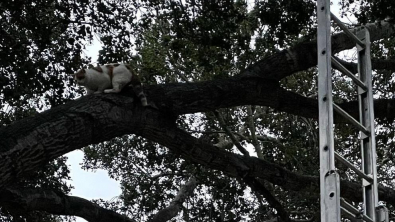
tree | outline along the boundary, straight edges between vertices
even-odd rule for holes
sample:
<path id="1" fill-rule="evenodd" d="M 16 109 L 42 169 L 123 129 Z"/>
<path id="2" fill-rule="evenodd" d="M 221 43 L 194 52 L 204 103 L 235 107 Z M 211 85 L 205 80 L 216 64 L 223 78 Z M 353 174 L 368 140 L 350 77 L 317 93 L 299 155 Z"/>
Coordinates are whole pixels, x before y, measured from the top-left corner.
<path id="1" fill-rule="evenodd" d="M 179 220 L 192 221 L 319 221 L 319 192 L 317 119 L 316 78 L 317 53 L 315 40 L 314 1 L 256 1 L 250 9 L 244 1 L 148 1 L 115 3 L 111 1 L 90 2 L 58 1 L 24 1 L 0 3 L 1 23 L 1 100 L 3 107 L 0 143 L 0 211 L 2 219 L 14 221 L 52 221 L 63 220 L 55 215 L 80 216 L 90 221 L 155 221 Z M 392 211 L 394 204 L 392 157 L 394 128 L 393 69 L 393 44 L 394 28 L 391 19 L 373 22 L 391 16 L 393 2 L 361 1 L 360 5 L 351 1 L 342 1 L 343 13 L 356 16 L 371 31 L 371 39 L 375 44 L 372 64 L 376 73 L 374 79 L 376 121 L 379 129 L 377 133 L 380 191 L 380 198 Z M 99 62 L 126 62 L 134 66 L 146 82 L 144 90 L 152 107 L 144 108 L 136 102 L 132 90 L 128 89 L 117 95 L 90 95 L 75 99 L 80 92 L 65 74 L 76 70 L 90 60 L 81 56 L 84 45 L 97 33 L 104 45 Z M 107 168 L 112 176 L 121 181 L 123 193 L 117 202 L 90 201 L 67 195 L 70 189 L 66 184 L 68 170 L 61 155 L 83 147 L 86 155 L 85 168 Z M 340 117 L 336 116 L 336 143 L 339 151 L 358 165 L 358 147 L 357 132 Z M 353 84 L 337 73 L 333 74 L 338 81 L 334 87 L 335 102 L 358 119 L 357 105 Z M 361 200 L 361 185 L 356 176 L 340 165 L 342 196 L 355 204 Z M 332 38 L 333 54 L 353 48 L 354 44 L 342 32 L 336 31 Z M 355 72 L 355 64 L 350 59 L 343 64 Z M 36 110 L 49 108 L 39 114 Z"/>

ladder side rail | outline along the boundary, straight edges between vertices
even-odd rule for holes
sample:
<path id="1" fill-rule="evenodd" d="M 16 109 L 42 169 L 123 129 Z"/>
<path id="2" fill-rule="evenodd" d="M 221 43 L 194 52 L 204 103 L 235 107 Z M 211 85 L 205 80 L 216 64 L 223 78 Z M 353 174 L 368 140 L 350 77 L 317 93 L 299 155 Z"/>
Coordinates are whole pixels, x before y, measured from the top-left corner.
<path id="1" fill-rule="evenodd" d="M 317 15 L 318 25 L 317 42 L 318 64 L 318 69 L 319 73 L 318 78 L 319 121 L 319 142 L 320 164 L 320 180 L 321 222 L 340 222 L 340 197 L 339 176 L 336 171 L 335 166 L 333 127 L 333 117 L 331 71 L 331 51 L 330 2 L 327 0 L 317 0 Z"/>
<path id="2" fill-rule="evenodd" d="M 358 101 L 359 99 L 360 121 L 365 127 L 369 128 L 370 134 L 366 137 L 361 137 L 362 168 L 364 173 L 373 176 L 373 184 L 363 180 L 364 214 L 371 218 L 376 222 L 376 209 L 378 206 L 377 174 L 376 163 L 376 150 L 374 118 L 372 85 L 372 75 L 370 55 L 370 40 L 369 31 L 365 28 L 363 33 L 365 41 L 365 49 L 357 45 L 358 55 L 358 69 L 360 74 L 360 78 L 368 88 L 368 92 L 359 92 Z"/>
<path id="3" fill-rule="evenodd" d="M 354 34 L 338 19 L 335 15 L 331 13 L 331 17 L 334 22 L 343 30 L 345 34 L 349 37 L 360 46 L 364 48 L 365 47 L 365 43 L 363 42 Z"/>

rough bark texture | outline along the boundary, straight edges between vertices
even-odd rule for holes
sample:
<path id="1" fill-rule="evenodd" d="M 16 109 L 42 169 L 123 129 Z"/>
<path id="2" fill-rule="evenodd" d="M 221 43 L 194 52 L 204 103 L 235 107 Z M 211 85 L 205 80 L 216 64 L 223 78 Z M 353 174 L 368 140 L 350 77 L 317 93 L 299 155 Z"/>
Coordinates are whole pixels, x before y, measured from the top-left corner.
<path id="1" fill-rule="evenodd" d="M 289 49 L 286 49 L 274 55 L 268 57 L 254 64 L 245 71 L 243 75 L 248 75 L 257 76 L 269 79 L 279 80 L 299 71 L 305 70 L 317 64 L 317 45 L 316 41 L 312 41 L 308 42 L 303 42 Z M 386 22 L 379 23 L 372 23 L 366 25 L 370 32 L 371 42 L 392 36 L 393 36 L 395 31 L 394 26 Z M 340 33 L 332 36 L 332 51 L 333 55 L 342 51 L 356 47 L 355 46 L 355 42 L 350 39 L 345 33 Z M 350 29 L 352 32 L 356 32 L 357 36 L 361 28 Z"/>
<path id="2" fill-rule="evenodd" d="M 3 189 L 0 193 L 0 201 L 8 210 L 17 211 L 22 213 L 32 211 L 44 211 L 58 215 L 67 215 L 78 216 L 83 218 L 90 222 L 135 222 L 124 215 L 121 215 L 111 210 L 106 209 L 85 199 L 73 196 L 69 196 L 57 193 L 49 190 L 23 189 L 7 188 L 9 189 Z"/>
<path id="3" fill-rule="evenodd" d="M 395 72 L 395 60 L 393 59 L 384 60 L 380 59 L 371 59 L 371 63 L 373 71 L 374 70 L 385 70 L 390 71 L 387 77 L 388 78 L 390 78 L 390 74 L 391 76 L 394 70 Z M 357 63 L 349 62 L 347 62 L 338 58 L 337 58 L 340 63 L 350 71 L 355 74 L 359 72 L 358 71 Z M 335 67 L 334 67 L 332 68 L 337 68 Z"/>
<path id="4" fill-rule="evenodd" d="M 1 185 L 5 186 L 26 173 L 36 170 L 48 161 L 72 150 L 80 148 L 89 144 L 96 143 L 129 133 L 139 135 L 163 145 L 185 158 L 213 169 L 219 170 L 231 176 L 238 177 L 257 177 L 291 190 L 305 190 L 318 191 L 318 178 L 314 177 L 295 174 L 282 168 L 275 164 L 253 157 L 247 157 L 224 151 L 204 141 L 197 139 L 186 132 L 177 128 L 171 118 L 164 112 L 151 108 L 144 108 L 131 102 L 131 97 L 119 95 L 95 95 L 85 97 L 40 114 L 36 117 L 21 121 L 0 130 L 1 135 L 7 135 L 0 140 L 0 147 L 11 147 L 8 151 L 1 153 L 3 162 L 0 168 L 1 175 L 0 179 Z M 355 197 L 355 193 L 349 193 L 345 196 Z M 33 130 L 28 127 L 33 125 L 37 126 Z M 358 183 L 354 187 L 360 187 Z"/>
<path id="5" fill-rule="evenodd" d="M 158 109 L 141 107 L 138 103 L 134 103 L 130 92 L 114 95 L 93 95 L 84 97 L 23 120 L 16 122 L 9 126 L 0 128 L 0 189 L 4 189 L 28 173 L 39 169 L 49 161 L 73 150 L 126 134 L 136 134 L 165 146 L 186 159 L 213 169 L 219 170 L 230 176 L 238 178 L 254 178 L 268 181 L 287 190 L 319 192 L 318 177 L 300 175 L 284 169 L 275 164 L 253 157 L 248 157 L 224 151 L 177 128 L 174 119 L 181 114 L 211 111 L 219 108 L 246 105 L 259 105 L 272 107 L 277 111 L 281 111 L 310 118 L 317 118 L 317 101 L 282 89 L 277 81 L 296 72 L 316 65 L 316 42 L 300 43 L 293 48 L 285 50 L 258 62 L 247 69 L 238 76 L 228 79 L 195 83 L 149 86 L 144 89 L 150 102 L 155 104 Z M 376 118 L 395 118 L 395 100 L 376 100 L 375 105 Z M 343 196 L 352 200 L 357 200 L 361 198 L 360 184 L 341 182 Z M 393 36 L 394 29 L 384 22 L 381 27 L 368 25 L 372 32 L 372 40 Z M 333 37 L 333 53 L 355 46 L 342 33 Z M 380 199 L 395 205 L 395 192 L 387 188 L 380 188 Z M 355 102 L 343 103 L 342 107 L 355 116 L 358 112 Z"/>

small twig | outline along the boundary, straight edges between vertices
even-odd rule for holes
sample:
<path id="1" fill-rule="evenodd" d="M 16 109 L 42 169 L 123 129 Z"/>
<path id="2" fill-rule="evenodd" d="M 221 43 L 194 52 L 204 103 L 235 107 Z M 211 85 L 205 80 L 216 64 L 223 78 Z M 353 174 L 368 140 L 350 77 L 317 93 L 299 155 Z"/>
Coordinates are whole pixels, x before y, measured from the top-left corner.
<path id="1" fill-rule="evenodd" d="M 249 156 L 249 154 L 247 150 L 243 147 L 235 136 L 226 125 L 226 124 L 222 116 L 218 111 L 215 111 L 213 112 L 217 119 L 221 127 L 230 138 L 239 151 L 245 155 L 245 156 Z"/>
<path id="2" fill-rule="evenodd" d="M 195 177 L 191 177 L 187 183 L 181 186 L 181 187 L 176 197 L 170 202 L 169 206 L 161 210 L 153 216 L 153 219 L 149 221 L 152 222 L 158 222 L 167 221 L 176 216 L 182 210 L 182 206 L 184 202 L 187 198 L 192 196 L 194 189 L 198 186 L 198 182 Z"/>
<path id="3" fill-rule="evenodd" d="M 227 132 L 223 131 L 204 131 L 194 130 L 190 130 L 187 132 L 193 133 L 208 134 L 224 134 Z"/>
<path id="4" fill-rule="evenodd" d="M 181 176 L 185 175 L 181 172 L 182 173 L 167 172 L 163 172 L 165 173 L 162 173 L 155 175 L 150 178 L 153 180 L 155 180 L 161 177 L 168 176 Z"/>
<path id="5" fill-rule="evenodd" d="M 277 210 L 277 214 L 281 219 L 281 221 L 286 222 L 291 222 L 290 216 L 288 212 L 286 211 L 282 205 L 277 199 L 264 185 L 260 180 L 253 178 L 245 178 L 244 181 L 250 186 L 252 190 L 262 195 L 269 204 L 272 207 Z"/>
<path id="6" fill-rule="evenodd" d="M 257 154 L 258 158 L 263 159 L 263 157 L 262 150 L 256 135 L 254 120 L 254 117 L 251 106 L 247 106 L 247 111 L 248 117 L 247 123 L 249 127 L 251 133 L 251 137 L 252 141 L 251 141 L 254 147 Z"/>

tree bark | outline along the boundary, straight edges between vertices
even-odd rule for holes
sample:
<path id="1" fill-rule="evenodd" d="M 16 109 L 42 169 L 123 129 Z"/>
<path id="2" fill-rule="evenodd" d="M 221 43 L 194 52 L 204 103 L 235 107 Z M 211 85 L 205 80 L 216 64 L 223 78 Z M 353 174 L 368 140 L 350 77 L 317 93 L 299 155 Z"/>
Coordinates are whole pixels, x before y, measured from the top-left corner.
<path id="1" fill-rule="evenodd" d="M 247 157 L 224 151 L 204 141 L 200 140 L 177 128 L 173 120 L 164 112 L 151 108 L 144 108 L 131 102 L 131 97 L 119 95 L 91 95 L 47 111 L 35 117 L 24 120 L 0 129 L 1 135 L 7 135 L 0 140 L 1 149 L 8 147 L 7 151 L 1 153 L 3 162 L 0 168 L 1 175 L 0 180 L 2 186 L 9 184 L 27 173 L 38 169 L 48 161 L 75 149 L 88 145 L 126 134 L 137 134 L 167 147 L 184 158 L 210 168 L 219 170 L 230 176 L 241 178 L 247 177 L 254 177 L 264 179 L 285 189 L 298 191 L 305 190 L 318 192 L 318 177 L 301 175 L 288 171 L 273 163 L 253 157 Z M 344 196 L 358 201 L 361 192 L 346 192 Z M 341 191 L 350 190 L 354 191 L 361 189 L 359 184 L 350 183 Z M 395 199 L 395 195 L 382 195 L 381 199 L 392 203 Z M 392 190 L 383 188 L 381 193 L 392 194 Z"/>
<path id="2" fill-rule="evenodd" d="M 387 74 L 386 78 L 391 78 L 392 73 L 395 71 L 395 59 L 387 59 L 389 60 L 383 59 L 376 59 L 372 58 L 371 61 L 372 69 L 375 70 L 385 70 L 390 71 L 391 74 Z M 358 71 L 357 63 L 349 62 L 337 58 L 338 61 L 346 68 L 350 71 L 355 74 L 359 72 Z M 337 67 L 332 67 L 335 68 Z"/>
<path id="3" fill-rule="evenodd" d="M 85 219 L 90 222 L 106 222 L 110 221 L 117 222 L 132 222 L 136 221 L 125 216 L 104 208 L 85 199 L 78 197 L 60 194 L 50 190 L 42 190 L 26 188 L 18 189 L 12 188 L 0 190 L 0 205 L 14 212 L 18 212 L 23 213 L 31 211 L 43 211 L 57 215 L 63 215 L 78 216 Z"/>

